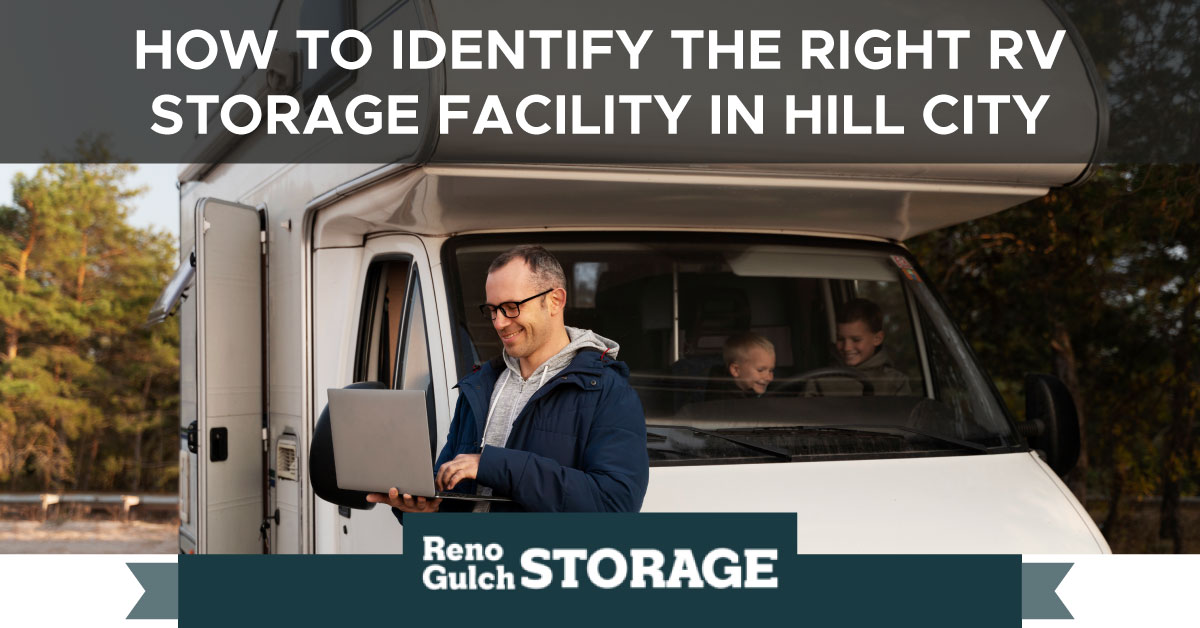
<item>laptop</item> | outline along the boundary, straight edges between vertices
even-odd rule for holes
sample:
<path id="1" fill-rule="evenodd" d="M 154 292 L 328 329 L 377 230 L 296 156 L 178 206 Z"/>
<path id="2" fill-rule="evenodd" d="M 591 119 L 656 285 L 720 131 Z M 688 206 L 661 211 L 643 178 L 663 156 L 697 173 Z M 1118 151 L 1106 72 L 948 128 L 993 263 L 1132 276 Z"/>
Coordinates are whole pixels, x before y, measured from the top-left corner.
<path id="1" fill-rule="evenodd" d="M 429 431 L 425 392 L 416 390 L 362 389 L 328 389 L 329 415 L 338 488 L 387 494 L 391 487 L 397 488 L 400 493 L 423 497 L 475 501 L 512 501 L 508 498 L 436 490 L 430 443 L 435 442 Z"/>

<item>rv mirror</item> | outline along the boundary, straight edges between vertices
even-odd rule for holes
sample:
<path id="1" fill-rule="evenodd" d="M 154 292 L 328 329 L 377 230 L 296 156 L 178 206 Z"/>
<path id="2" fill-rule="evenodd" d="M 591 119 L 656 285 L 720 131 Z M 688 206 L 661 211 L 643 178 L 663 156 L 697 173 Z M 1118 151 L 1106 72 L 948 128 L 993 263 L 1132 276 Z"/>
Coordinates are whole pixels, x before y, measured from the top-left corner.
<path id="1" fill-rule="evenodd" d="M 1041 451 L 1047 464 L 1062 478 L 1073 469 L 1079 458 L 1081 443 L 1080 431 L 1076 406 L 1066 386 L 1055 376 L 1044 374 L 1027 374 L 1025 379 L 1026 421 L 1019 425 L 1031 448 Z"/>
<path id="2" fill-rule="evenodd" d="M 340 489 L 337 482 L 332 434 L 330 426 L 329 410 L 328 403 L 317 420 L 313 433 L 309 456 L 309 471 L 312 488 L 318 497 L 339 506 L 363 510 L 371 509 L 376 505 L 366 500 L 367 492 L 363 491 Z M 387 387 L 382 382 L 361 382 L 348 385 L 347 389 L 383 389 Z"/>

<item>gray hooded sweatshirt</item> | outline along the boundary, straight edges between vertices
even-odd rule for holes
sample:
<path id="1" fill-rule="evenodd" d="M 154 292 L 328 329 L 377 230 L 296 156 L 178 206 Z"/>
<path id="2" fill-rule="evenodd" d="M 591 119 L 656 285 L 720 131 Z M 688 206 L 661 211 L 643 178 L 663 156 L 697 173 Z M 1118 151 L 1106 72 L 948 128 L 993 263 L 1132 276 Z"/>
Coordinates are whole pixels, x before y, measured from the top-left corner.
<path id="1" fill-rule="evenodd" d="M 895 368 L 884 346 L 880 346 L 871 357 L 855 367 L 848 367 L 839 355 L 837 359 L 837 366 L 857 370 L 873 383 L 874 396 L 911 396 L 913 392 L 907 376 L 901 371 Z M 839 396 L 858 396 L 863 394 L 862 384 L 848 377 L 831 377 L 829 378 L 808 380 L 805 390 L 806 395 Z"/>
<path id="2" fill-rule="evenodd" d="M 569 344 L 541 365 L 527 378 L 522 378 L 519 360 L 504 353 L 503 358 L 507 368 L 497 381 L 490 400 L 488 414 L 485 424 L 483 443 L 485 447 L 503 447 L 506 443 L 515 419 L 537 390 L 566 368 L 580 350 L 587 348 L 605 351 L 608 357 L 615 358 L 619 349 L 618 344 L 591 331 L 566 326 Z M 490 506 L 486 501 L 475 504 L 474 512 L 487 512 Z M 491 487 L 479 486 L 476 494 L 491 495 Z"/>

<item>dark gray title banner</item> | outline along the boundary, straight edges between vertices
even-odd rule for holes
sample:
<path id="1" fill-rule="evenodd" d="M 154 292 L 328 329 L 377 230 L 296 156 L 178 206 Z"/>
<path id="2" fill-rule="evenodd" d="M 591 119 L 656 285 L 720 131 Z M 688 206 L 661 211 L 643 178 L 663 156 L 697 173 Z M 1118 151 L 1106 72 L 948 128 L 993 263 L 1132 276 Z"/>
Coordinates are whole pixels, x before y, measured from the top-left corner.
<path id="1" fill-rule="evenodd" d="M 1081 37 L 1064 12 L 1040 0 L 1004 2 L 937 0 L 898 4 L 878 0 L 718 2 L 687 0 L 591 4 L 528 0 L 501 3 L 478 1 L 172 3 L 138 0 L 116 3 L 52 0 L 6 5 L 0 70 L 15 94 L 0 104 L 0 162 L 79 159 L 148 162 L 550 162 L 733 163 L 738 162 L 1087 163 L 1095 160 L 1109 133 L 1104 87 Z M 99 139 L 107 152 L 78 154 L 77 144 Z M 1144 146 L 1144 154 L 1160 161 L 1169 141 Z M 1105 59 L 1122 55 L 1120 47 L 1102 44 Z M 1098 22 L 1081 9 L 1080 21 L 1096 32 Z M 1110 62 L 1108 78 L 1126 76 Z M 1116 157 L 1138 161 L 1136 149 Z"/>

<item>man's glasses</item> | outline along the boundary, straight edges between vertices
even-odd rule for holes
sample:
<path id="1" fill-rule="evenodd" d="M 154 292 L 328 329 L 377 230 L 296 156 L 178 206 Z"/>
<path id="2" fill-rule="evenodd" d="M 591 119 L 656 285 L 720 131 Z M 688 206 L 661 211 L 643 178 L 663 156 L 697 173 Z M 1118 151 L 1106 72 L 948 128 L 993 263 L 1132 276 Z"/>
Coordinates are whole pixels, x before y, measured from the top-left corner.
<path id="1" fill-rule="evenodd" d="M 494 306 L 486 303 L 479 306 L 480 311 L 486 319 L 492 321 L 496 320 L 497 312 L 501 313 L 507 318 L 517 318 L 520 314 L 520 306 L 532 300 L 545 295 L 555 290 L 552 288 L 517 302 L 507 302 Z"/>

